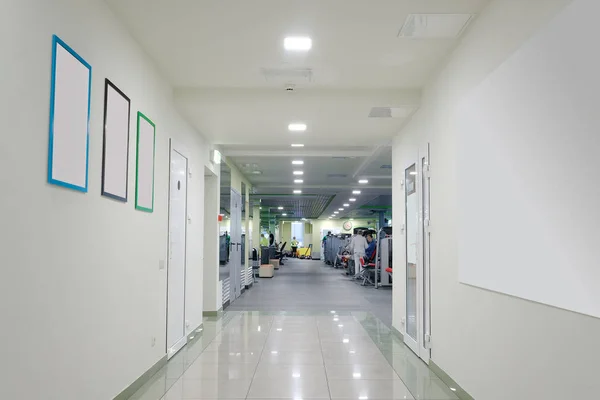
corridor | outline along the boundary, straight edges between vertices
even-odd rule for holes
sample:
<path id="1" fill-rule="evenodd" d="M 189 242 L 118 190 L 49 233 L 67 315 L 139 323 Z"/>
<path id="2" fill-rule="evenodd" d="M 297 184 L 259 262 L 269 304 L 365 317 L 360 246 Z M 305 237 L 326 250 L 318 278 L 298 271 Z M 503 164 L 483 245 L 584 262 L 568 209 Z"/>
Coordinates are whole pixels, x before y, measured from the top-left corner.
<path id="1" fill-rule="evenodd" d="M 274 400 L 345 399 L 380 400 L 413 399 L 444 400 L 457 399 L 453 391 L 428 369 L 378 318 L 365 311 L 314 311 L 259 311 L 228 311 L 218 318 L 206 319 L 203 330 L 192 341 L 133 396 L 132 400 L 235 399 Z"/>

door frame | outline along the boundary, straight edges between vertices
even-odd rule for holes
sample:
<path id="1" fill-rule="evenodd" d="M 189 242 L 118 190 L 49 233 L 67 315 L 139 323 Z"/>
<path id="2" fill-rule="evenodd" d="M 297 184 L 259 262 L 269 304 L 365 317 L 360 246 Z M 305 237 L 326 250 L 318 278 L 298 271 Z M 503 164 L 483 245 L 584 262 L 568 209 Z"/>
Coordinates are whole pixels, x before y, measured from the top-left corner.
<path id="1" fill-rule="evenodd" d="M 431 188 L 430 171 L 430 150 L 429 143 L 424 143 L 416 149 L 417 157 L 404 163 L 402 192 L 404 208 L 403 213 L 404 223 L 403 227 L 404 239 L 403 247 L 405 251 L 403 256 L 405 281 L 405 304 L 404 343 L 419 357 L 428 364 L 431 357 L 431 298 L 430 221 Z M 408 292 L 407 287 L 408 283 L 407 272 L 407 243 L 406 186 L 406 170 L 414 166 L 417 173 L 415 186 L 418 204 L 417 226 L 416 289 L 416 318 L 417 336 L 416 340 L 408 335 Z"/>
<path id="2" fill-rule="evenodd" d="M 415 194 L 417 197 L 417 206 L 419 201 L 418 174 L 418 156 L 416 160 L 412 158 L 406 162 L 402 170 L 403 219 L 403 257 L 404 289 L 404 294 L 405 298 L 404 305 L 404 342 L 415 354 L 419 355 L 419 329 L 420 323 L 418 283 L 418 272 L 420 268 L 419 256 L 418 221 L 417 224 L 417 232 L 415 232 L 417 238 L 415 291 L 415 312 L 416 338 L 411 337 L 408 333 L 409 321 L 409 314 L 408 310 L 409 304 L 409 295 L 408 286 L 409 282 L 408 275 L 409 270 L 408 267 L 408 229 L 407 188 L 407 184 L 406 180 L 407 172 L 410 168 L 414 167 L 417 174 L 415 181 Z M 418 217 L 418 205 L 416 214 L 412 217 Z"/>
<path id="3" fill-rule="evenodd" d="M 420 265 L 417 276 L 418 312 L 421 317 L 419 321 L 418 329 L 419 335 L 419 357 L 428 364 L 431 357 L 431 318 L 430 314 L 431 306 L 430 270 L 430 206 L 431 202 L 430 169 L 430 150 L 429 143 L 425 143 L 419 147 L 418 162 L 418 181 L 417 185 L 419 198 L 419 244 L 418 248 Z"/>
<path id="4" fill-rule="evenodd" d="M 165 331 L 165 351 L 169 360 L 172 357 L 187 344 L 186 319 L 187 303 L 186 305 L 187 287 L 187 260 L 188 218 L 188 193 L 189 177 L 191 173 L 189 153 L 185 147 L 172 138 L 169 138 L 169 162 L 168 164 L 169 176 L 168 180 L 169 184 L 168 209 L 167 210 L 168 217 L 167 230 L 167 249 L 166 290 L 165 313 L 166 322 Z M 173 152 L 176 152 L 186 159 L 186 177 L 185 216 L 186 220 L 184 233 L 185 237 L 184 252 L 184 291 L 183 295 L 184 301 L 183 337 L 170 348 L 168 343 L 169 311 L 168 303 L 169 295 L 170 242 L 171 202 L 171 165 Z"/>

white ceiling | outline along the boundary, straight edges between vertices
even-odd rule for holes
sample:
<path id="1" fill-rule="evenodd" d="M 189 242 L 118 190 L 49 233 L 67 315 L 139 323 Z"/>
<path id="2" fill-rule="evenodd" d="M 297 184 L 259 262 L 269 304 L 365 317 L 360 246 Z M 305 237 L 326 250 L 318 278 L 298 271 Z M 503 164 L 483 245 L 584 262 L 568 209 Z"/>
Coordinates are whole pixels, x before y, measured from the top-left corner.
<path id="1" fill-rule="evenodd" d="M 274 193 L 293 189 L 290 160 L 301 156 L 305 161 L 305 190 L 343 198 L 360 177 L 368 176 L 373 190 L 372 196 L 391 194 L 391 170 L 379 168 L 391 162 L 390 142 L 419 107 L 421 88 L 458 43 L 458 38 L 408 38 L 397 36 L 409 14 L 479 14 L 490 0 L 146 0 L 106 0 L 175 89 L 174 97 L 183 115 L 236 165 L 257 164 L 263 175 L 246 175 L 259 191 Z M 286 53 L 283 47 L 284 36 L 305 36 L 312 37 L 313 49 L 304 55 Z M 399 108 L 400 118 L 368 118 L 372 107 Z M 310 70 L 311 78 L 264 76 L 264 69 L 280 71 Z M 286 126 L 293 122 L 305 122 L 309 127 L 305 133 L 289 133 Z M 334 179 L 326 177 L 331 173 L 344 173 L 348 177 Z M 303 149 L 291 149 L 292 142 L 306 144 Z M 285 84 L 294 84 L 294 92 L 284 91 Z M 333 155 L 355 157 L 347 160 L 332 159 Z"/>
<path id="2" fill-rule="evenodd" d="M 176 91 L 176 99 L 180 108 L 191 122 L 201 131 L 217 143 L 226 146 L 250 146 L 249 150 L 266 147 L 289 148 L 292 143 L 301 143 L 314 148 L 349 146 L 371 146 L 377 143 L 387 143 L 398 131 L 407 118 L 368 118 L 371 107 L 399 107 L 406 111 L 408 117 L 419 107 L 420 91 L 413 89 L 406 90 L 328 89 L 309 88 L 290 92 L 271 89 L 181 89 Z M 308 127 L 305 133 L 289 133 L 287 129 L 290 122 L 304 122 Z"/>
<path id="3" fill-rule="evenodd" d="M 440 61 L 456 43 L 454 39 L 413 40 L 396 37 L 410 13 L 478 13 L 488 0 L 251 0 L 107 0 L 170 81 L 178 87 L 267 87 L 260 68 L 309 67 L 314 70 L 314 86 L 322 87 L 401 88 L 422 86 Z M 313 38 L 313 48 L 306 56 L 286 54 L 281 43 L 287 35 L 307 35 Z"/>

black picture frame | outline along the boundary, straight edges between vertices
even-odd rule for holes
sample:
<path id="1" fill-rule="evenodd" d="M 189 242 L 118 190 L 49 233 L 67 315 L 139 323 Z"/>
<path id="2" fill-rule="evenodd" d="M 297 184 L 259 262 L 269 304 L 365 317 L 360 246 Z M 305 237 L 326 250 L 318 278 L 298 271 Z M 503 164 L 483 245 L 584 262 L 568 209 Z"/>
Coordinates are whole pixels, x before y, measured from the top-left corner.
<path id="1" fill-rule="evenodd" d="M 104 102 L 103 131 L 103 145 L 102 166 L 101 189 L 101 195 L 109 198 L 126 203 L 128 201 L 129 185 L 129 158 L 130 136 L 131 110 L 131 100 L 126 94 L 107 78 L 105 79 Z M 128 103 L 127 126 L 127 148 L 126 148 L 125 193 L 124 197 L 117 194 L 111 193 L 106 190 L 106 176 L 107 154 L 107 134 L 108 108 L 108 94 L 111 89 L 123 98 Z"/>

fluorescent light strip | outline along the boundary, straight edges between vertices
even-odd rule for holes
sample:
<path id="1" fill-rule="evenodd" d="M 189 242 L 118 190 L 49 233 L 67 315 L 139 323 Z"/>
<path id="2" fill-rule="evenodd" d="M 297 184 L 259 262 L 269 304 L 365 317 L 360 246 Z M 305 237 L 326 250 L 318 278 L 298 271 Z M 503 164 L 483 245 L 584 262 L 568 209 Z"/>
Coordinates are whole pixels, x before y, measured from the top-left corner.
<path id="1" fill-rule="evenodd" d="M 296 194 L 301 194 L 302 192 L 302 190 L 294 190 L 293 193 Z"/>
<path id="2" fill-rule="evenodd" d="M 349 201 L 352 202 L 356 202 L 356 199 L 354 198 L 350 198 Z"/>
<path id="3" fill-rule="evenodd" d="M 304 144 L 291 144 L 291 147 L 295 147 L 297 148 L 304 147 Z"/>
<path id="4" fill-rule="evenodd" d="M 291 164 L 296 165 L 304 165 L 304 161 L 300 160 L 295 160 L 291 162 L 293 163 Z"/>
<path id="5" fill-rule="evenodd" d="M 369 181 L 365 179 L 361 179 L 363 180 L 359 180 L 358 183 L 361 184 L 368 184 Z"/>
<path id="6" fill-rule="evenodd" d="M 288 125 L 288 130 L 292 132 L 302 132 L 306 131 L 307 127 L 307 125 L 302 123 L 293 123 Z"/>
<path id="7" fill-rule="evenodd" d="M 352 193 L 357 195 L 362 193 L 361 192 L 360 190 L 359 190 L 354 190 Z"/>
<path id="8" fill-rule="evenodd" d="M 294 170 L 293 175 L 302 175 L 305 173 L 302 171 L 295 171 Z"/>
<path id="9" fill-rule="evenodd" d="M 304 182 L 302 179 L 297 179 L 293 181 L 295 182 L 293 183 L 300 184 Z"/>

